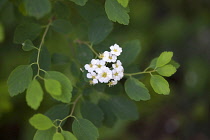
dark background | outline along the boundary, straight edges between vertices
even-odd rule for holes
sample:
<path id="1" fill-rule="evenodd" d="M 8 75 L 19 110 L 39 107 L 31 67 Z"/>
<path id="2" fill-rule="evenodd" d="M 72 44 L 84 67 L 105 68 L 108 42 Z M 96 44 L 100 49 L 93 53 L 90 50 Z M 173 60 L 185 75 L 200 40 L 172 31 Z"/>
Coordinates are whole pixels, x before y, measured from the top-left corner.
<path id="1" fill-rule="evenodd" d="M 162 51 L 173 51 L 175 60 L 181 65 L 177 72 L 171 77 L 166 79 L 170 82 L 171 94 L 166 96 L 156 94 L 150 89 L 152 99 L 145 102 L 141 101 L 137 103 L 139 108 L 140 116 L 139 121 L 129 122 L 118 122 L 116 126 L 112 129 L 102 128 L 100 130 L 101 140 L 210 140 L 210 119 L 209 115 L 210 105 L 210 54 L 210 0 L 131 0 L 129 4 L 130 8 L 130 24 L 127 26 L 116 24 L 112 35 L 118 44 L 134 39 L 140 39 L 142 50 L 138 58 L 135 63 L 143 70 L 150 62 L 152 58 L 157 57 Z M 15 4 L 6 0 L 0 0 L 0 24 L 3 28 L 4 39 L 0 41 L 0 140 L 27 140 L 31 139 L 35 131 L 28 123 L 28 118 L 35 112 L 26 105 L 24 94 L 11 98 L 7 91 L 6 81 L 11 71 L 18 65 L 28 63 L 30 54 L 22 51 L 20 45 L 13 44 L 13 36 L 16 25 L 19 23 L 19 18 L 21 15 Z M 72 42 L 62 36 L 58 35 L 55 37 L 60 39 L 58 42 L 50 42 L 50 37 L 46 44 L 54 44 L 47 48 L 52 52 L 57 50 L 66 54 L 70 55 L 67 51 Z M 77 15 L 76 11 L 73 11 L 72 16 Z M 55 48 L 56 45 L 64 47 Z"/>

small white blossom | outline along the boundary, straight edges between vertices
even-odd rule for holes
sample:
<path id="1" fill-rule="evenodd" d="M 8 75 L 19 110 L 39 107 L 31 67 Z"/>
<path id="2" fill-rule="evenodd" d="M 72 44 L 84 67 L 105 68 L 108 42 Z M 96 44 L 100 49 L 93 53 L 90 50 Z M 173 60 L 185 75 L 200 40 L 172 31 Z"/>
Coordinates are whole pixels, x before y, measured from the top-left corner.
<path id="1" fill-rule="evenodd" d="M 110 45 L 111 53 L 112 54 L 118 56 L 121 54 L 122 50 L 121 46 L 120 48 L 119 45 L 115 44 L 111 46 Z"/>
<path id="2" fill-rule="evenodd" d="M 122 79 L 124 75 L 123 71 L 118 71 L 115 69 L 112 70 L 113 78 L 115 81 L 118 81 Z"/>
<path id="3" fill-rule="evenodd" d="M 96 79 L 92 79 L 94 80 L 89 81 L 91 85 L 94 85 L 98 83 L 98 80 Z"/>
<path id="4" fill-rule="evenodd" d="M 95 65 L 91 64 L 87 64 L 84 66 L 87 71 L 89 72 L 93 72 L 96 67 Z"/>
<path id="5" fill-rule="evenodd" d="M 109 87 L 116 85 L 118 82 L 114 80 L 112 80 L 108 83 Z"/>
<path id="6" fill-rule="evenodd" d="M 115 69 L 123 69 L 122 64 L 120 60 L 117 60 L 116 63 L 112 64 L 112 67 Z"/>
<path id="7" fill-rule="evenodd" d="M 116 62 L 117 58 L 117 56 L 112 54 L 111 53 L 106 51 L 107 52 L 104 52 L 102 60 L 106 61 L 107 62 Z"/>
<path id="8" fill-rule="evenodd" d="M 99 73 L 98 74 L 98 78 L 99 82 L 104 83 L 108 83 L 109 80 L 112 79 L 112 71 L 107 67 L 103 67 Z"/>

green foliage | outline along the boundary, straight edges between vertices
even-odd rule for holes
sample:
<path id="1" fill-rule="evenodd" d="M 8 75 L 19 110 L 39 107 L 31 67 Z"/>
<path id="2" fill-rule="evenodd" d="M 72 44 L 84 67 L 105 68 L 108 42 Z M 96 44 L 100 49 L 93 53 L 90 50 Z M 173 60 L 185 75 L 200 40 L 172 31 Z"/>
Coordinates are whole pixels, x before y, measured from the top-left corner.
<path id="1" fill-rule="evenodd" d="M 136 79 L 131 77 L 132 78 L 127 79 L 125 83 L 125 90 L 128 96 L 132 99 L 136 101 L 144 100 L 148 100 L 150 99 L 150 95 L 148 90 L 143 83 Z"/>
<path id="2" fill-rule="evenodd" d="M 113 28 L 113 23 L 111 21 L 104 17 L 99 17 L 101 18 L 97 18 L 90 23 L 90 25 L 88 34 L 89 40 L 92 42 L 90 43 L 96 44 L 100 43 L 102 41 L 109 35 Z"/>
<path id="3" fill-rule="evenodd" d="M 34 49 L 36 49 L 36 48 L 31 41 L 32 40 L 28 40 L 24 41 L 24 43 L 22 45 L 22 49 L 25 51 L 30 51 Z"/>
<path id="4" fill-rule="evenodd" d="M 19 94 L 20 93 L 24 92 L 26 88 L 28 88 L 29 85 L 32 80 L 33 73 L 32 69 L 30 65 L 21 65 L 17 67 L 11 72 L 11 73 L 9 77 L 7 82 L 8 86 L 8 88 L 10 96 L 14 96 Z"/>
<path id="5" fill-rule="evenodd" d="M 53 122 L 46 116 L 42 114 L 35 114 L 34 116 L 29 119 L 30 124 L 36 128 L 36 129 L 41 130 L 46 130 L 52 127 L 53 126 Z"/>
<path id="6" fill-rule="evenodd" d="M 98 104 L 102 111 L 103 111 L 104 117 L 103 124 L 108 127 L 113 127 L 117 120 L 117 118 L 111 109 L 112 107 L 111 102 L 109 101 L 103 100 L 101 99 Z"/>
<path id="7" fill-rule="evenodd" d="M 51 4 L 49 0 L 35 0 L 37 1 L 29 0 L 24 0 L 25 9 L 27 14 L 30 16 L 37 17 L 35 18 L 39 19 L 46 15 L 47 14 L 51 11 Z"/>
<path id="8" fill-rule="evenodd" d="M 165 65 L 170 62 L 173 55 L 173 52 L 162 52 L 164 53 L 160 53 L 162 54 L 157 58 L 156 67 L 161 67 Z"/>
<path id="9" fill-rule="evenodd" d="M 84 6 L 88 0 L 69 0 L 72 1 L 76 4 L 82 6 Z"/>
<path id="10" fill-rule="evenodd" d="M 26 92 L 26 100 L 28 105 L 32 108 L 36 110 L 40 105 L 43 99 L 43 91 L 41 86 L 39 82 L 35 79 L 29 84 L 29 86 Z"/>
<path id="11" fill-rule="evenodd" d="M 89 121 L 85 119 L 77 119 L 76 121 L 75 119 L 72 125 L 72 129 L 74 134 L 77 138 L 79 140 L 98 140 L 96 139 L 100 136 L 99 135 L 97 128 Z"/>
<path id="12" fill-rule="evenodd" d="M 122 97 L 115 97 L 113 98 L 112 98 L 110 102 L 111 102 L 112 108 L 113 113 L 120 119 L 125 120 L 137 120 L 139 116 L 139 115 L 136 105 L 132 102 L 126 98 Z"/>
<path id="13" fill-rule="evenodd" d="M 15 30 L 14 37 L 14 43 L 21 44 L 26 40 L 30 40 L 32 41 L 37 38 L 40 34 L 42 30 L 41 26 L 39 24 L 33 23 L 24 23 L 19 25 L 18 25 Z"/>
<path id="14" fill-rule="evenodd" d="M 61 131 L 62 134 L 65 140 L 77 140 L 77 139 L 71 132 L 67 131 Z"/>
<path id="15" fill-rule="evenodd" d="M 62 19 L 57 19 L 53 21 L 52 24 L 52 29 L 57 32 L 66 34 L 70 33 L 72 29 L 72 25 L 71 25 L 70 21 Z"/>
<path id="16" fill-rule="evenodd" d="M 129 23 L 129 17 L 127 9 L 125 8 L 116 1 L 118 0 L 106 0 L 105 5 L 105 10 L 107 14 L 108 18 L 114 22 L 117 22 L 121 24 L 128 25 Z"/>
<path id="17" fill-rule="evenodd" d="M 60 82 L 62 93 L 61 95 L 55 95 L 51 94 L 51 96 L 55 99 L 64 103 L 70 103 L 72 95 L 71 93 L 73 88 L 70 80 L 63 74 L 59 72 L 55 71 L 48 71 L 45 75 L 45 79 L 52 79 L 57 81 Z"/>
<path id="18" fill-rule="evenodd" d="M 170 65 L 167 65 L 157 68 L 157 71 L 160 75 L 168 77 L 172 75 L 176 72 L 176 68 L 172 65 L 168 64 Z"/>
<path id="19" fill-rule="evenodd" d="M 64 140 L 64 138 L 62 134 L 58 132 L 56 132 L 53 136 L 53 140 Z"/>
<path id="20" fill-rule="evenodd" d="M 0 43 L 4 41 L 5 36 L 4 29 L 3 25 L 0 23 Z"/>
<path id="21" fill-rule="evenodd" d="M 97 105 L 90 102 L 84 102 L 83 104 L 82 102 L 81 109 L 81 113 L 83 117 L 84 118 L 92 122 L 96 127 L 100 127 L 102 124 L 103 118 L 104 120 L 104 115 L 102 111 Z"/>
<path id="22" fill-rule="evenodd" d="M 53 97 L 53 95 L 58 96 L 60 96 L 62 94 L 61 85 L 59 82 L 59 81 L 52 79 L 46 79 L 44 80 L 45 84 L 45 87 L 46 91 L 52 95 Z"/>
<path id="23" fill-rule="evenodd" d="M 52 128 L 45 130 L 37 130 L 34 136 L 33 140 L 52 140 L 53 138 L 53 136 L 56 131 L 56 130 L 53 126 Z"/>
<path id="24" fill-rule="evenodd" d="M 117 0 L 119 4 L 120 3 L 123 7 L 127 7 L 128 6 L 129 0 Z"/>
<path id="25" fill-rule="evenodd" d="M 113 21 L 125 25 L 129 24 L 128 6 L 129 0 L 107 0 L 103 1 L 91 0 L 77 0 L 61 1 L 39 0 L 34 1 L 29 0 L 13 2 L 19 7 L 15 9 L 25 15 L 20 15 L 21 21 L 14 31 L 14 43 L 18 44 L 22 44 L 22 48 L 30 57 L 30 63 L 25 65 L 20 65 L 11 72 L 7 82 L 10 96 L 14 96 L 25 91 L 27 88 L 26 95 L 26 99 L 28 106 L 35 110 L 38 109 L 42 101 L 46 104 L 51 105 L 47 111 L 43 114 L 36 114 L 29 119 L 30 124 L 37 129 L 33 140 L 94 140 L 98 139 L 99 135 L 97 127 L 104 127 L 102 126 L 112 127 L 116 124 L 117 120 L 137 120 L 139 116 L 138 108 L 132 100 L 137 101 L 145 101 L 150 99 L 150 94 L 144 83 L 144 79 L 140 74 L 151 75 L 150 84 L 156 93 L 167 95 L 170 91 L 168 82 L 162 76 L 169 77 L 174 74 L 179 66 L 179 64 L 172 60 L 173 52 L 164 52 L 158 57 L 153 59 L 148 67 L 143 71 L 139 70 L 139 61 L 135 61 L 140 56 L 141 48 L 140 40 L 123 41 L 122 52 L 120 56 L 116 56 L 119 63 L 123 62 L 121 67 L 113 62 L 104 64 L 109 67 L 112 75 L 109 77 L 115 77 L 119 78 L 119 72 L 115 75 L 113 71 L 119 69 L 124 79 L 121 81 L 117 80 L 117 85 L 111 80 L 107 81 L 108 86 L 99 80 L 100 83 L 90 87 L 89 83 L 91 79 L 86 73 L 94 74 L 91 70 L 87 71 L 85 64 L 94 63 L 93 59 L 101 59 L 101 54 L 104 50 L 108 51 L 110 46 L 117 43 L 115 37 L 116 33 L 111 33 L 114 29 Z M 68 130 L 64 131 L 63 126 L 69 118 L 73 118 L 72 128 L 73 134 Z M 111 54 L 121 52 L 121 48 L 115 49 Z M 46 100 L 43 101 L 44 92 L 48 92 L 50 96 L 46 95 Z M 100 67 L 97 60 L 94 61 L 98 64 L 92 64 L 92 67 Z M 0 43 L 1 41 L 1 25 L 0 23 Z M 118 28 L 125 27 L 114 24 Z M 69 14 L 76 11 L 77 15 Z M 98 70 L 97 74 L 101 74 L 101 69 Z M 101 76 L 95 75 L 96 79 Z M 53 43 L 49 42 L 53 39 Z M 110 60 L 112 56 L 108 56 Z M 115 70 L 114 66 L 118 67 Z M 42 87 L 46 88 L 43 91 Z"/>
<path id="26" fill-rule="evenodd" d="M 121 55 L 119 57 L 119 61 L 120 59 L 122 63 L 124 67 L 125 67 L 129 66 L 133 61 L 134 63 L 134 61 L 139 54 L 141 50 L 141 48 L 139 40 L 134 40 L 127 42 L 123 45 L 122 50 L 123 50 Z"/>
<path id="27" fill-rule="evenodd" d="M 169 85 L 167 81 L 161 76 L 157 75 L 152 75 L 150 81 L 150 83 L 152 87 L 156 93 L 161 94 L 168 95 L 170 92 Z"/>

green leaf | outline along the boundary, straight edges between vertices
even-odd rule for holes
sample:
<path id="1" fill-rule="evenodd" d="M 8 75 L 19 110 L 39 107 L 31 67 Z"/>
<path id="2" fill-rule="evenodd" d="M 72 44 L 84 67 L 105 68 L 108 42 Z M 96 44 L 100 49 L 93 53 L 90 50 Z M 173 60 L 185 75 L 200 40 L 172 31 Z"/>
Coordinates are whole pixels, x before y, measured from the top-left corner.
<path id="1" fill-rule="evenodd" d="M 126 42 L 122 47 L 122 52 L 120 56 L 118 58 L 122 63 L 123 66 L 126 67 L 130 65 L 135 60 L 139 54 L 141 50 L 141 48 L 139 40 L 131 40 L 133 41 Z"/>
<path id="2" fill-rule="evenodd" d="M 116 116 L 115 115 L 112 110 L 111 111 L 112 106 L 110 102 L 105 100 L 100 100 L 98 104 L 101 109 L 102 110 L 104 114 L 104 118 L 103 122 L 105 126 L 109 127 L 113 127 L 117 120 Z"/>
<path id="3" fill-rule="evenodd" d="M 68 5 L 65 4 L 59 1 L 58 1 L 56 2 L 55 2 L 54 6 L 54 10 L 57 18 L 60 19 L 68 19 L 70 15 L 70 10 L 68 6 Z"/>
<path id="4" fill-rule="evenodd" d="M 85 119 L 77 119 L 76 121 L 75 119 L 72 125 L 72 129 L 74 134 L 77 138 L 79 140 L 97 140 L 97 139 L 99 136 L 98 129 L 89 121 Z"/>
<path id="5" fill-rule="evenodd" d="M 48 116 L 52 121 L 57 120 L 55 119 L 60 119 L 60 120 L 64 118 L 69 115 L 70 109 L 70 105 L 64 104 L 59 104 L 57 105 L 56 105 L 50 108 L 44 115 Z"/>
<path id="6" fill-rule="evenodd" d="M 34 136 L 33 140 L 52 140 L 53 138 L 54 133 L 56 132 L 56 128 L 54 127 L 51 128 L 46 130 L 37 130 Z"/>
<path id="7" fill-rule="evenodd" d="M 26 92 L 26 100 L 28 105 L 35 110 L 38 109 L 39 105 L 40 107 L 41 102 L 43 99 L 43 91 L 41 86 L 39 82 L 35 79 L 29 84 L 29 86 Z"/>
<path id="8" fill-rule="evenodd" d="M 61 85 L 59 82 L 59 81 L 52 79 L 46 79 L 44 80 L 45 84 L 45 87 L 46 91 L 52 95 L 58 96 L 62 94 Z"/>
<path id="9" fill-rule="evenodd" d="M 102 111 L 97 105 L 90 102 L 84 102 L 83 104 L 82 102 L 81 109 L 81 113 L 83 117 L 83 118 L 87 119 L 93 123 L 96 127 L 100 127 L 102 124 L 102 122 L 104 118 L 103 114 L 104 115 Z"/>
<path id="10" fill-rule="evenodd" d="M 2 24 L 0 22 L 0 43 L 4 41 L 5 37 L 4 28 Z"/>
<path id="11" fill-rule="evenodd" d="M 129 23 L 129 16 L 127 12 L 126 8 L 125 8 L 120 4 L 116 1 L 118 0 L 106 0 L 105 5 L 105 10 L 107 14 L 108 18 L 114 22 L 117 22 L 121 24 L 128 25 Z"/>
<path id="12" fill-rule="evenodd" d="M 80 6 L 76 6 L 76 8 L 78 12 L 86 21 L 90 23 L 91 22 L 95 19 L 102 16 L 105 17 L 107 17 L 104 9 L 104 5 L 98 1 L 88 1 L 90 2 L 86 3 L 86 5 L 82 7 Z"/>
<path id="13" fill-rule="evenodd" d="M 127 7 L 128 6 L 129 0 L 117 0 L 119 4 L 120 3 L 123 7 Z"/>
<path id="14" fill-rule="evenodd" d="M 28 15 L 31 16 L 36 17 L 38 19 L 42 18 L 44 16 L 50 12 L 51 10 L 51 4 L 49 0 L 24 0 L 25 9 Z"/>
<path id="15" fill-rule="evenodd" d="M 66 34 L 70 33 L 72 29 L 72 25 L 71 25 L 70 21 L 63 19 L 56 19 L 58 20 L 54 20 L 52 23 L 52 29 L 57 32 Z"/>
<path id="16" fill-rule="evenodd" d="M 31 41 L 32 40 L 28 40 L 24 41 L 24 43 L 22 45 L 22 49 L 25 51 L 30 51 L 36 48 Z"/>
<path id="17" fill-rule="evenodd" d="M 177 69 L 180 67 L 180 64 L 177 62 L 173 60 L 172 60 L 168 63 L 172 65 Z"/>
<path id="18" fill-rule="evenodd" d="M 78 45 L 77 48 L 77 56 L 76 57 L 80 64 L 83 66 L 86 64 L 89 64 L 93 57 L 93 53 L 92 52 L 88 47 L 89 46 L 83 45 Z"/>
<path id="19" fill-rule="evenodd" d="M 149 68 L 151 68 L 155 69 L 157 61 L 158 58 L 156 58 L 152 59 L 152 61 L 150 63 Z"/>
<path id="20" fill-rule="evenodd" d="M 58 96 L 54 95 L 51 94 L 51 96 L 55 99 L 64 103 L 70 103 L 72 95 L 72 93 L 71 93 L 73 88 L 72 85 L 71 81 L 63 74 L 59 72 L 55 71 L 48 71 L 45 75 L 45 79 L 53 79 L 58 81 L 59 82 L 60 82 L 62 88 L 61 91 L 62 89 L 62 94 Z"/>
<path id="21" fill-rule="evenodd" d="M 83 6 L 85 5 L 88 0 L 69 0 L 71 1 L 78 5 Z"/>
<path id="22" fill-rule="evenodd" d="M 56 132 L 53 136 L 53 140 L 64 140 L 64 138 L 62 134 L 58 132 Z"/>
<path id="23" fill-rule="evenodd" d="M 165 52 L 161 53 L 157 60 L 156 65 L 156 67 L 161 67 L 165 65 L 170 62 L 173 55 L 173 52 Z"/>
<path id="24" fill-rule="evenodd" d="M 157 73 L 161 74 L 160 75 L 168 77 L 172 75 L 176 72 L 176 69 L 173 65 L 169 64 L 164 66 L 163 66 L 156 69 Z"/>
<path id="25" fill-rule="evenodd" d="M 46 130 L 52 127 L 53 126 L 53 122 L 46 116 L 42 114 L 35 114 L 34 116 L 29 119 L 30 124 L 36 128 L 36 129 L 41 130 Z"/>
<path id="26" fill-rule="evenodd" d="M 77 139 L 71 132 L 67 131 L 61 131 L 62 135 L 63 135 L 65 140 L 77 140 Z"/>
<path id="27" fill-rule="evenodd" d="M 137 108 L 135 104 L 131 101 L 126 98 L 122 97 L 115 97 L 111 99 L 111 102 L 112 108 L 111 108 L 113 112 L 119 119 L 126 120 L 137 120 L 139 116 Z"/>
<path id="28" fill-rule="evenodd" d="M 8 88 L 8 89 L 10 96 L 14 96 L 20 93 L 24 92 L 25 89 L 28 88 L 29 85 L 32 80 L 33 73 L 32 69 L 30 65 L 21 65 L 17 67 L 11 72 L 11 73 L 9 77 L 7 82 Z"/>
<path id="29" fill-rule="evenodd" d="M 39 24 L 31 23 L 25 23 L 18 25 L 15 30 L 14 35 L 14 43 L 21 44 L 26 40 L 30 40 L 32 41 L 38 37 L 42 30 L 41 26 Z"/>
<path id="30" fill-rule="evenodd" d="M 168 95 L 170 92 L 170 90 L 168 82 L 161 76 L 157 75 L 152 75 L 150 81 L 150 83 L 152 87 L 156 93 L 161 94 Z"/>
<path id="31" fill-rule="evenodd" d="M 69 61 L 70 61 L 68 56 L 58 53 L 54 53 L 52 56 L 52 63 L 55 64 L 61 64 L 59 65 L 69 63 Z"/>
<path id="32" fill-rule="evenodd" d="M 148 100 L 150 99 L 150 95 L 148 90 L 143 83 L 136 79 L 131 77 L 132 78 L 127 79 L 125 83 L 125 90 L 128 96 L 133 100 L 138 101 L 142 100 L 146 101 L 144 100 Z"/>
<path id="33" fill-rule="evenodd" d="M 113 28 L 113 23 L 109 20 L 107 18 L 101 17 L 99 18 L 97 18 L 90 23 L 90 25 L 88 35 L 90 42 L 94 43 L 92 44 L 97 44 L 101 42 L 109 35 Z"/>

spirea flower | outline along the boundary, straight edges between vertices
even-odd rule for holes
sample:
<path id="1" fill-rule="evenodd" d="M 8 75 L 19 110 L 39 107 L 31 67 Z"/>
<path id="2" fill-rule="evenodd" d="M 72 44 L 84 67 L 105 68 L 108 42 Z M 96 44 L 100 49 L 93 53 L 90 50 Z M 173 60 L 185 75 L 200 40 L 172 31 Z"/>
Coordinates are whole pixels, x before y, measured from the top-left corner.
<path id="1" fill-rule="evenodd" d="M 95 85 L 93 84 L 102 83 L 108 83 L 109 86 L 113 86 L 117 84 L 119 80 L 120 80 L 123 78 L 124 74 L 124 69 L 120 60 L 117 60 L 117 56 L 121 55 L 122 49 L 119 45 L 115 44 L 112 46 L 110 46 L 110 52 L 108 51 L 106 51 L 99 55 L 99 58 L 101 59 L 92 59 L 90 63 L 91 64 L 87 64 L 84 66 L 87 71 L 88 71 L 87 76 L 90 80 L 90 84 Z M 110 63 L 112 64 L 109 64 Z"/>

